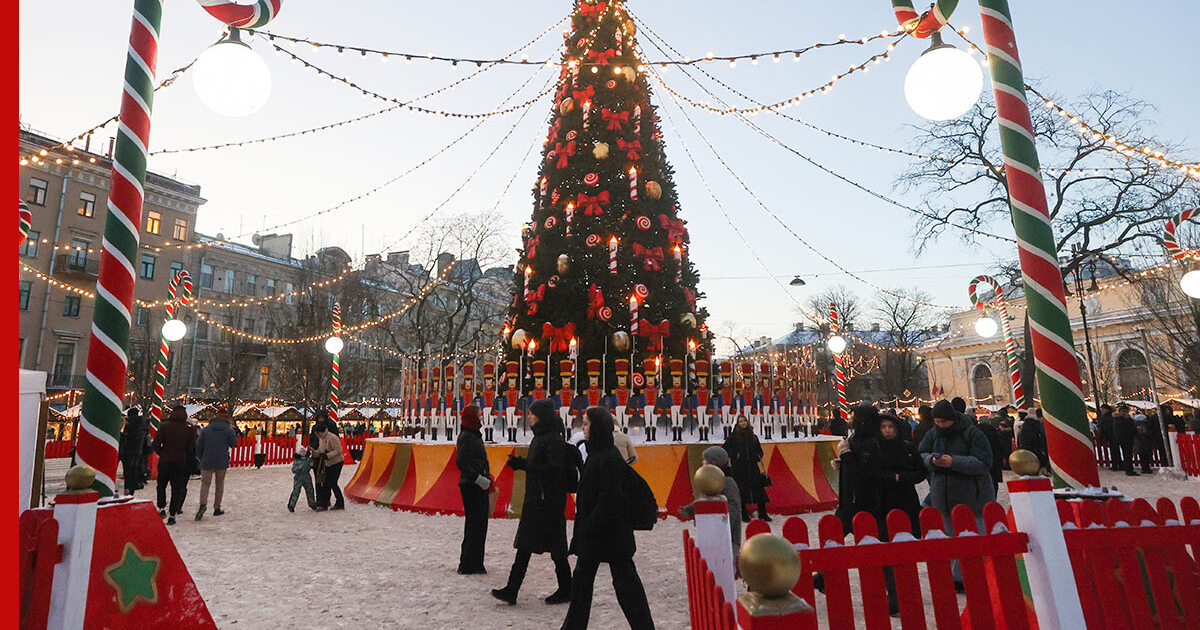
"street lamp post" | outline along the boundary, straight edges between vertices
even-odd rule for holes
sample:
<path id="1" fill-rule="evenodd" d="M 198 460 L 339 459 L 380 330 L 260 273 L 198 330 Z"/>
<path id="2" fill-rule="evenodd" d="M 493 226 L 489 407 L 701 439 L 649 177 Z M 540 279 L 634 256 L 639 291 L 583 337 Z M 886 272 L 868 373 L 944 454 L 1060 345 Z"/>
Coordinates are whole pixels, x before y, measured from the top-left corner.
<path id="1" fill-rule="evenodd" d="M 1017 357 L 1017 348 L 1012 332 L 1007 309 L 1007 301 L 1004 297 L 1001 286 L 994 278 L 983 274 L 972 280 L 968 288 L 968 294 L 974 307 L 985 311 L 990 306 L 997 310 L 1004 338 L 1006 358 L 1014 406 L 1019 410 L 1027 409 Z M 983 336 L 995 335 L 996 327 L 994 321 L 989 319 L 977 321 L 976 330 Z M 980 283 L 989 285 L 992 290 L 991 301 L 983 301 L 977 297 L 977 287 Z M 985 326 L 979 326 L 984 321 L 991 323 Z"/>
<path id="2" fill-rule="evenodd" d="M 166 374 L 171 342 L 180 340 L 186 333 L 186 327 L 181 320 L 175 318 L 176 300 L 183 306 L 193 301 L 193 283 L 188 273 L 181 269 L 174 274 L 168 286 L 169 301 L 164 305 L 166 320 L 162 326 L 159 359 L 156 367 L 150 418 L 150 436 L 155 435 L 161 424 L 165 393 Z M 177 298 L 181 284 L 183 288 L 183 297 Z"/>
<path id="3" fill-rule="evenodd" d="M 341 331 L 340 304 L 335 302 L 332 308 L 332 336 L 326 339 L 325 348 L 332 356 L 330 383 L 330 395 L 329 400 L 330 404 L 329 417 L 335 424 L 338 420 L 337 413 L 339 405 L 339 371 L 340 353 L 344 346 L 344 343 L 340 336 Z"/>
<path id="4" fill-rule="evenodd" d="M 837 399 L 837 410 L 840 418 L 845 421 L 849 420 L 847 405 L 845 381 L 843 367 L 842 353 L 847 345 L 845 339 L 838 334 L 838 314 L 835 302 L 830 302 L 830 316 L 831 320 L 830 327 L 831 336 L 826 344 L 833 355 L 835 380 Z"/>
<path id="5" fill-rule="evenodd" d="M 1085 338 L 1085 346 L 1094 405 L 1098 416 L 1101 403 L 1097 378 L 1095 369 L 1093 347 L 1091 342 L 1089 325 L 1087 319 L 1087 309 L 1084 296 L 1082 273 L 1082 265 L 1076 267 L 1074 274 L 1074 281 L 1081 317 L 1081 323 Z M 1090 268 L 1093 282 L 1095 284 L 1095 267 L 1093 262 Z M 1080 252 L 1077 245 L 1073 251 L 1077 256 Z"/>

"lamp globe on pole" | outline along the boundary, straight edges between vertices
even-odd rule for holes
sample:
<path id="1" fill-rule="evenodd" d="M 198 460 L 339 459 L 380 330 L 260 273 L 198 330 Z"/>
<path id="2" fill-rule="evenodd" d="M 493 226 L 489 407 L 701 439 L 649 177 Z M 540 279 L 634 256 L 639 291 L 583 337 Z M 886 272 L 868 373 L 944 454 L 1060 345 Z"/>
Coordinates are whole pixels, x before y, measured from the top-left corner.
<path id="1" fill-rule="evenodd" d="M 827 344 L 828 349 L 836 354 L 839 354 L 844 351 L 847 345 L 845 338 L 839 335 L 833 335 L 828 339 Z"/>
<path id="2" fill-rule="evenodd" d="M 164 322 L 162 329 L 162 335 L 167 341 L 172 342 L 178 341 L 184 337 L 187 331 L 186 324 L 181 320 L 172 318 Z"/>
<path id="3" fill-rule="evenodd" d="M 1180 285 L 1181 289 L 1185 294 L 1194 299 L 1200 299 L 1200 270 L 1193 270 L 1184 274 L 1180 280 Z"/>
<path id="4" fill-rule="evenodd" d="M 198 97 L 207 107 L 220 114 L 232 117 L 247 116 L 259 110 L 268 100 L 271 90 L 271 74 L 265 62 L 245 43 L 241 41 L 239 28 L 232 28 L 227 36 L 201 54 L 192 67 L 193 85 Z"/>
<path id="5" fill-rule="evenodd" d="M 337 336 L 330 336 L 325 342 L 324 346 L 327 352 L 333 355 L 339 354 L 342 350 L 344 346 L 344 343 L 341 337 Z"/>
<path id="6" fill-rule="evenodd" d="M 986 338 L 994 336 L 997 332 L 999 327 L 998 323 L 993 318 L 985 316 L 978 319 L 975 323 L 975 330 L 978 335 Z"/>
<path id="7" fill-rule="evenodd" d="M 934 121 L 950 120 L 963 116 L 977 101 L 982 91 L 983 83 L 981 68 L 969 54 L 943 42 L 939 32 L 931 35 L 931 46 L 911 66 L 905 78 L 904 91 L 906 100 L 913 111 L 924 118 Z"/>

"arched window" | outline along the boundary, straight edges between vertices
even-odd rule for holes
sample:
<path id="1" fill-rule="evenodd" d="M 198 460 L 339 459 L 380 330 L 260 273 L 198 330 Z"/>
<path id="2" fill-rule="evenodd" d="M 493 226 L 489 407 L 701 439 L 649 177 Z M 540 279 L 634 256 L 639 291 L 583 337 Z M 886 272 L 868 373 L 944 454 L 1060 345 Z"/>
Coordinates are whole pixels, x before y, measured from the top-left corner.
<path id="1" fill-rule="evenodd" d="M 1140 398 L 1145 396 L 1149 389 L 1149 380 L 1146 359 L 1141 351 L 1134 349 L 1125 349 L 1117 356 L 1117 371 L 1120 393 L 1122 398 Z"/>
<path id="2" fill-rule="evenodd" d="M 994 394 L 992 372 L 989 366 L 985 364 L 979 364 L 973 368 L 971 376 L 973 395 L 977 401 L 990 401 Z"/>

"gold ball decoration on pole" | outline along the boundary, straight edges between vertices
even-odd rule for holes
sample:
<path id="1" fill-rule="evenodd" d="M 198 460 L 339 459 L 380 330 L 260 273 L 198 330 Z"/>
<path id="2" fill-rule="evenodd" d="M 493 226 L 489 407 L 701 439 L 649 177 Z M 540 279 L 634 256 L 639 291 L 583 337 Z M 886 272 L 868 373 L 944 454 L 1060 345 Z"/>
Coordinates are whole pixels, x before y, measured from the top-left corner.
<path id="1" fill-rule="evenodd" d="M 1041 467 L 1040 461 L 1037 455 L 1028 450 L 1022 449 L 1018 449 L 1011 453 L 1008 460 L 1011 470 L 1015 473 L 1022 476 L 1033 476 L 1038 475 Z"/>
<path id="2" fill-rule="evenodd" d="M 79 464 L 69 469 L 65 476 L 66 485 L 68 490 L 80 491 L 90 489 L 95 479 L 95 471 L 90 467 L 84 464 Z"/>
<path id="3" fill-rule="evenodd" d="M 693 485 L 696 492 L 703 497 L 714 497 L 722 494 L 725 486 L 725 473 L 718 468 L 710 464 L 705 464 L 698 468 L 693 477 Z"/>
<path id="4" fill-rule="evenodd" d="M 738 558 L 738 567 L 750 591 L 768 599 L 782 598 L 788 595 L 800 576 L 801 566 L 799 556 L 791 542 L 779 536 L 764 533 L 753 536 L 742 545 Z"/>

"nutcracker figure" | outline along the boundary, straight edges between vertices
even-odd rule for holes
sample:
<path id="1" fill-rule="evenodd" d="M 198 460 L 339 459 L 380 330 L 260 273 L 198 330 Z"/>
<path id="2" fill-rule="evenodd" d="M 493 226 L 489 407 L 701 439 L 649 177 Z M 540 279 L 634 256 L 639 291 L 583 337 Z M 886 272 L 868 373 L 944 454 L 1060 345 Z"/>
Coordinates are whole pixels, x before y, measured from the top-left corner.
<path id="1" fill-rule="evenodd" d="M 617 387 L 614 392 L 613 399 L 616 418 L 622 431 L 628 434 L 628 420 L 627 411 L 630 401 L 631 392 L 628 386 L 630 364 L 628 359 L 616 359 L 614 363 L 617 382 Z"/>
<path id="2" fill-rule="evenodd" d="M 533 388 L 530 394 L 531 401 L 535 401 L 547 398 L 548 394 L 546 387 L 546 378 L 547 362 L 544 360 L 537 360 L 533 362 Z"/>
<path id="3" fill-rule="evenodd" d="M 735 395 L 735 405 L 737 409 L 737 416 L 745 415 L 747 419 L 753 421 L 754 393 L 752 383 L 755 372 L 753 363 L 749 362 L 743 362 L 740 366 L 739 380 L 737 386 L 738 390 Z"/>
<path id="4" fill-rule="evenodd" d="M 777 422 L 777 415 L 774 406 L 774 393 L 772 387 L 772 365 L 764 360 L 759 366 L 759 374 L 758 389 L 756 397 L 756 405 L 762 428 L 766 439 L 773 439 Z"/>
<path id="5" fill-rule="evenodd" d="M 652 359 L 648 358 L 643 361 L 643 375 L 645 384 L 643 390 L 643 401 L 648 441 L 656 441 L 657 418 L 655 412 L 658 393 L 658 386 L 656 380 L 657 372 L 661 364 L 661 358 Z"/>
<path id="6" fill-rule="evenodd" d="M 505 395 L 501 402 L 504 406 L 505 426 L 509 442 L 516 442 L 517 413 L 518 406 L 521 401 L 521 394 L 519 385 L 520 373 L 519 361 L 507 361 L 505 374 L 507 383 Z"/>
<path id="7" fill-rule="evenodd" d="M 670 417 L 672 440 L 678 442 L 683 440 L 683 411 L 686 394 L 686 390 L 683 386 L 683 361 L 678 359 L 671 359 L 669 364 L 672 386 L 669 392 L 670 398 Z"/>
<path id="8" fill-rule="evenodd" d="M 481 409 L 483 416 L 483 424 L 486 434 L 484 439 L 488 442 L 494 442 L 495 436 L 496 422 L 498 422 L 499 414 L 494 413 L 497 400 L 495 389 L 495 362 L 489 361 L 484 363 L 483 368 L 484 386 Z"/>
<path id="9" fill-rule="evenodd" d="M 431 370 L 431 379 L 430 390 L 428 399 L 430 435 L 433 441 L 437 441 L 440 426 L 442 422 L 441 418 L 443 414 L 444 407 L 441 395 L 441 366 L 434 366 Z"/>
<path id="10" fill-rule="evenodd" d="M 421 367 L 419 375 L 419 393 L 416 401 L 417 405 L 416 410 L 418 414 L 420 440 L 426 440 L 430 425 L 430 421 L 429 376 L 429 367 Z"/>
<path id="11" fill-rule="evenodd" d="M 572 426 L 570 418 L 571 411 L 575 396 L 574 373 L 575 362 L 567 358 L 560 361 L 560 371 L 561 387 L 555 397 L 558 400 L 560 417 L 562 420 L 564 428 L 568 429 Z"/>
<path id="12" fill-rule="evenodd" d="M 444 372 L 445 386 L 444 409 L 442 419 L 445 436 L 448 441 L 453 441 L 453 433 L 458 424 L 457 420 L 462 410 L 461 402 L 459 396 L 458 382 L 455 376 L 455 368 L 453 364 L 445 365 Z"/>
<path id="13" fill-rule="evenodd" d="M 586 365 L 587 365 L 588 387 L 586 391 L 587 403 L 588 406 L 597 406 L 601 404 L 604 393 L 599 386 L 601 367 L 601 361 L 598 359 L 588 359 Z"/>
<path id="14" fill-rule="evenodd" d="M 710 399 L 709 380 L 709 361 L 705 359 L 697 359 L 695 365 L 697 383 L 694 395 L 694 403 L 693 408 L 696 415 L 700 442 L 708 441 L 709 426 L 708 407 Z"/>
<path id="15" fill-rule="evenodd" d="M 719 369 L 722 379 L 722 391 L 717 397 L 719 401 L 717 404 L 720 411 L 723 434 L 723 438 L 728 438 L 735 423 L 735 397 L 734 390 L 733 365 L 730 360 L 725 360 L 720 363 Z"/>

